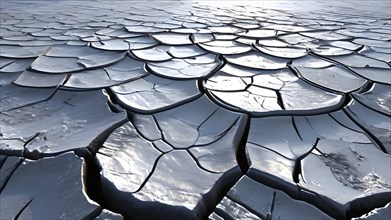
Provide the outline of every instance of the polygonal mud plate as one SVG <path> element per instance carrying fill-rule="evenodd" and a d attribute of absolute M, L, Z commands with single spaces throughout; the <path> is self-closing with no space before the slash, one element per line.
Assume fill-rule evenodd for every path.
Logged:
<path fill-rule="evenodd" d="M 209 78 L 204 85 L 207 90 L 215 99 L 228 107 L 236 110 L 249 112 L 253 115 L 285 114 L 285 112 L 290 112 L 296 114 L 302 114 L 305 112 L 324 112 L 333 109 L 339 108 L 343 104 L 344 96 L 332 93 L 306 83 L 298 78 L 287 69 L 275 71 L 274 70 L 268 71 L 264 70 L 253 76 L 237 76 L 224 73 L 219 73 Z M 221 84 L 221 86 L 213 86 L 216 84 Z"/>
<path fill-rule="evenodd" d="M 366 213 L 375 208 L 384 205 L 388 202 L 391 195 L 389 191 L 391 185 L 390 178 L 390 174 L 387 170 L 391 163 L 391 159 L 382 152 L 372 145 L 364 144 L 347 143 L 341 141 L 321 140 L 317 146 L 321 154 L 311 154 L 302 160 L 302 179 L 299 181 L 301 186 L 319 195 L 309 197 L 310 202 L 320 199 L 323 203 L 328 204 L 334 211 L 333 216 L 342 216 L 345 218 L 348 216 Z M 324 209 L 326 207 L 319 207 Z"/>
<path fill-rule="evenodd" d="M 29 67 L 33 62 L 36 59 L 34 58 L 27 58 L 25 59 L 17 59 L 13 61 L 11 61 L 5 65 L 3 65 L 0 69 L 0 73 L 13 73 L 22 72 L 29 68 Z M 0 57 L 1 59 L 1 60 L 6 58 Z"/>
<path fill-rule="evenodd" d="M 229 63 L 231 63 L 246 67 L 268 70 L 272 70 L 285 68 L 288 61 L 288 60 L 280 58 L 273 57 L 268 55 L 253 51 L 251 51 L 243 54 L 233 55 L 229 55 L 225 56 L 225 57 Z"/>
<path fill-rule="evenodd" d="M 160 28 L 150 27 L 138 25 L 139 26 L 128 26 L 124 28 L 128 29 L 126 30 L 132 33 L 155 33 L 164 32 L 165 30 Z"/>
<path fill-rule="evenodd" d="M 240 28 L 227 26 L 215 26 L 213 27 L 208 27 L 208 29 L 212 31 L 212 33 L 229 34 L 233 34 L 242 33 L 246 31 Z"/>
<path fill-rule="evenodd" d="M 125 81 L 141 77 L 149 73 L 145 71 L 144 65 L 145 66 L 144 62 L 137 60 L 129 55 L 130 56 L 127 56 L 122 60 L 112 65 L 105 67 L 104 69 L 111 80 L 120 81 Z"/>
<path fill-rule="evenodd" d="M 319 32 L 303 32 L 299 34 L 316 39 L 320 40 L 331 41 L 343 40 L 347 40 L 351 39 L 351 37 L 344 35 L 339 34 L 332 31 L 323 31 Z"/>
<path fill-rule="evenodd" d="M 297 67 L 316 68 L 325 68 L 334 65 L 333 63 L 323 59 L 319 58 L 315 56 L 307 55 L 307 56 L 293 60 L 292 65 L 293 66 Z"/>
<path fill-rule="evenodd" d="M 163 61 L 167 61 L 173 58 L 167 53 L 169 48 L 170 47 L 166 46 L 159 45 L 151 48 L 135 50 L 132 50 L 133 55 L 138 58 L 142 60 L 149 61 L 158 62 Z"/>
<path fill-rule="evenodd" d="M 357 67 L 352 67 L 351 69 L 357 73 L 359 75 L 372 81 L 386 84 L 391 85 L 391 69 L 389 68 L 380 68 L 362 67 L 363 68 Z"/>
<path fill-rule="evenodd" d="M 92 218 L 100 213 L 101 207 L 87 198 L 84 189 L 84 179 L 83 159 L 78 158 L 72 153 L 68 153 L 57 157 L 42 159 L 38 161 L 26 161 L 15 170 L 0 195 L 0 219 L 12 219 L 16 218 L 25 219 L 75 219 Z"/>
<path fill-rule="evenodd" d="M 92 42 L 91 45 L 93 47 L 99 49 L 111 51 L 126 51 L 130 49 L 130 47 L 129 43 L 122 39 L 108 39 L 110 40 L 105 40 L 96 42 Z"/>
<path fill-rule="evenodd" d="M 0 112 L 8 111 L 14 109 L 22 107 L 47 100 L 56 92 L 56 88 L 32 88 L 19 86 L 12 84 L 7 85 L 0 87 Z"/>
<path fill-rule="evenodd" d="M 335 56 L 329 58 L 331 59 L 347 66 L 352 67 L 359 67 L 363 68 L 363 67 L 367 68 L 368 67 L 377 68 L 381 68 L 385 69 L 389 71 L 391 67 L 385 62 L 366 57 L 359 54 L 349 54 L 351 55 Z"/>
<path fill-rule="evenodd" d="M 280 219 L 306 219 L 310 220 L 317 219 L 332 219 L 332 218 L 313 206 L 305 202 L 293 199 L 283 192 L 272 188 L 257 182 L 247 176 L 243 176 L 230 190 L 225 198 L 220 203 L 214 211 L 224 217 L 228 216 L 234 219 Z"/>
<path fill-rule="evenodd" d="M 247 174 L 252 178 L 262 183 L 284 191 L 293 198 L 306 201 L 316 206 L 331 216 L 341 218 L 352 215 L 362 214 L 378 206 L 382 206 L 386 202 L 391 178 L 387 168 L 391 163 L 390 156 L 381 151 L 368 137 L 366 133 L 359 127 L 341 110 L 332 114 L 313 116 L 276 117 L 252 119 L 247 145 L 250 168 Z M 323 175 L 318 175 L 321 170 Z"/>
<path fill-rule="evenodd" d="M 349 115 L 358 123 L 370 132 L 379 142 L 380 148 L 387 153 L 391 155 L 391 120 L 390 116 L 373 110 L 367 107 L 359 102 L 353 101 L 347 108 Z"/>
<path fill-rule="evenodd" d="M 307 55 L 307 53 L 306 49 L 301 48 L 287 47 L 281 48 L 277 47 L 259 46 L 255 46 L 258 50 L 266 54 L 277 57 L 290 59 L 299 58 Z"/>
<path fill-rule="evenodd" d="M 139 37 L 135 37 L 123 39 L 129 44 L 129 49 L 131 50 L 144 49 L 152 47 L 158 44 L 152 37 L 146 36 L 143 36 Z"/>
<path fill-rule="evenodd" d="M 389 8 L 386 1 L 322 2 L 223 2 L 170 3 L 153 1 L 133 2 L 129 4 L 113 1 L 108 4 L 104 2 L 61 1 L 51 4 L 38 1 L 2 1 L 0 29 L 0 83 L 3 88 L 2 118 L 8 134 L 13 133 L 14 137 L 0 137 L 0 154 L 39 158 L 48 155 L 28 152 L 37 142 L 50 145 L 54 138 L 68 146 L 80 147 L 90 141 L 90 149 L 96 150 L 112 131 L 117 128 L 101 150 L 107 153 L 107 157 L 100 155 L 107 163 L 102 173 L 114 167 L 112 182 L 136 190 L 133 195 L 110 187 L 110 182 L 104 182 L 106 195 L 114 191 L 116 196 L 106 204 L 124 213 L 126 218 L 172 218 L 177 219 L 200 218 L 222 219 L 259 218 L 273 219 L 296 218 L 325 219 L 314 206 L 336 218 L 345 219 L 360 215 L 375 207 L 368 217 L 378 219 L 390 216 L 389 194 L 383 194 L 389 182 L 383 174 L 390 169 L 378 165 L 388 165 L 386 147 L 389 142 L 389 95 L 391 53 Z M 105 99 L 99 93 L 88 95 L 78 90 L 92 90 L 133 81 L 123 87 L 120 95 L 134 95 L 127 104 L 159 112 L 151 115 L 128 111 L 129 122 L 118 128 L 125 121 L 113 116 L 104 104 Z M 0 184 L 4 184 L 23 160 L 19 158 L 0 156 Z M 251 114 L 262 118 L 251 120 L 248 157 L 243 147 L 249 126 L 247 117 L 224 110 L 230 108 L 239 111 L 259 110 L 257 104 L 265 107 L 271 114 Z M 57 86 L 65 83 L 75 97 L 61 95 L 50 105 L 45 105 Z M 269 48 L 255 58 L 243 53 L 244 59 L 235 59 L 221 54 L 240 53 L 257 47 Z M 117 215 L 99 209 L 94 215 L 80 216 L 49 216 L 53 218 L 117 218 Z M 287 65 L 308 70 L 306 74 L 275 74 L 262 69 L 285 69 Z M 200 92 L 220 93 L 219 97 L 209 94 L 223 109 L 213 104 L 205 97 L 193 103 L 193 94 L 200 94 L 194 86 L 199 86 Z M 111 111 L 120 112 L 121 106 L 115 104 L 114 94 L 106 90 Z M 27 215 L 31 206 L 39 200 L 35 199 L 21 213 L 8 218 L 43 218 Z M 25 179 L 22 194 L 32 193 L 30 179 Z M 36 180 L 41 171 L 53 168 L 43 167 L 26 175 Z M 244 173 L 250 166 L 250 172 L 238 182 L 238 163 Z M 140 60 L 133 59 L 126 50 L 141 51 Z M 282 189 L 297 201 L 277 190 L 275 195 L 266 185 Z M 215 54 L 207 54 L 198 44 L 207 45 Z M 146 103 L 145 99 L 152 99 L 151 106 L 141 107 L 136 104 Z M 52 206 L 46 206 L 37 213 L 50 213 Z M 49 193 L 45 195 L 52 204 L 56 196 Z M 66 171 L 65 163 L 52 165 Z M 148 94 L 139 99 L 135 94 L 147 91 Z M 19 85 L 38 88 L 13 87 L 12 81 Z M 165 97 L 161 103 L 150 97 Z M 64 134 L 65 140 L 56 137 L 55 133 Z M 129 209 L 117 205 L 132 203 Z M 64 116 L 81 120 L 66 121 Z M 121 173 L 130 162 L 132 168 Z M 262 117 L 285 114 L 285 117 Z M 80 174 L 80 170 L 72 169 L 73 174 Z M 216 71 L 228 60 L 222 71 Z M 88 132 L 77 127 L 85 125 Z M 171 79 L 166 81 L 153 75 Z M 38 186 L 46 186 L 43 179 Z M 60 205 L 74 205 L 71 201 Z M 150 48 L 161 48 L 162 53 Z M 178 196 L 178 187 L 184 197 Z M 38 55 L 37 61 L 28 69 Z M 291 116 L 303 114 L 308 117 Z M 22 137 L 18 130 L 26 133 Z M 132 158 L 125 162 L 121 158 Z M 145 69 L 144 62 L 150 62 Z M 306 200 L 310 205 L 298 200 Z"/>
<path fill-rule="evenodd" d="M 45 74 L 43 73 L 30 71 L 26 70 L 14 81 L 14 84 L 22 86 L 36 87 L 40 88 L 45 87 L 56 87 L 62 84 L 65 80 L 67 76 L 67 74 Z"/>
<path fill-rule="evenodd" d="M 363 93 L 357 94 L 353 94 L 356 100 L 362 103 L 368 107 L 377 111 L 379 111 L 389 115 L 391 115 L 391 103 L 388 101 L 391 100 L 391 86 L 382 84 L 374 83 L 371 89 Z"/>
<path fill-rule="evenodd" d="M 199 78 L 212 73 L 221 65 L 221 60 L 215 55 L 211 54 L 207 54 L 187 59 L 173 59 L 169 61 L 154 63 L 151 62 L 147 64 L 148 69 L 154 73 L 161 76 L 176 79 L 192 79 Z"/>
<path fill-rule="evenodd" d="M 271 25 L 267 25 L 266 28 L 274 30 L 276 30 L 284 32 L 295 32 L 310 31 L 311 29 L 306 27 L 296 26 L 298 25 L 281 24 L 273 24 Z M 282 19 L 289 19 L 289 17 L 285 17 Z"/>
<path fill-rule="evenodd" d="M 207 52 L 195 45 L 188 45 L 184 46 L 173 46 L 169 48 L 168 52 L 172 57 L 181 59 L 182 58 L 189 58 L 198 56 L 206 54 Z"/>
<path fill-rule="evenodd" d="M 363 78 L 359 77 L 352 72 L 342 68 L 335 66 L 330 67 L 313 69 L 315 68 L 296 68 L 301 76 L 306 79 L 321 87 L 335 91 L 340 92 L 346 93 L 358 90 L 364 86 L 368 82 Z"/>
<path fill-rule="evenodd" d="M 296 44 L 312 42 L 316 42 L 318 40 L 301 35 L 294 33 L 295 34 L 290 34 L 279 36 L 277 36 L 277 38 L 291 45 L 296 45 Z"/>
<path fill-rule="evenodd" d="M 37 71 L 51 73 L 65 73 L 79 71 L 88 68 L 93 68 L 100 67 L 111 64 L 120 60 L 124 58 L 125 54 L 124 52 L 115 52 L 100 50 L 84 46 L 61 45 L 52 47 L 44 55 L 40 56 L 31 64 L 31 68 Z"/>
<path fill-rule="evenodd" d="M 120 127 L 113 132 L 98 152 L 97 157 L 97 163 L 102 169 L 101 176 L 105 197 L 113 210 L 136 219 L 149 218 L 197 218 L 204 217 L 213 210 L 215 206 L 223 196 L 225 191 L 239 179 L 241 172 L 237 164 L 235 155 L 241 150 L 239 144 L 241 140 L 247 120 L 246 116 L 224 110 L 211 102 L 204 96 L 195 101 L 167 111 L 155 114 L 151 117 L 147 115 L 135 115 L 133 119 L 134 125 L 129 122 Z M 204 106 L 197 110 L 196 106 Z M 151 136 L 151 132 L 157 134 Z"/>
<path fill-rule="evenodd" d="M 360 54 L 366 57 L 375 59 L 389 63 L 391 63 L 391 54 L 389 53 L 383 53 L 377 52 L 373 50 L 367 49 L 368 50 L 360 51 Z"/>
<path fill-rule="evenodd" d="M 74 73 L 69 77 L 67 81 L 63 86 L 63 87 L 72 89 L 76 89 L 81 90 L 81 89 L 90 90 L 94 90 L 104 88 L 115 85 L 120 83 L 122 83 L 117 81 L 113 80 L 110 79 L 107 73 L 104 69 L 95 69 L 91 70 L 87 70 L 80 72 Z"/>
<path fill-rule="evenodd" d="M 201 94 L 198 90 L 196 81 L 192 80 L 182 81 L 178 81 L 167 79 L 152 75 L 150 75 L 140 79 L 112 87 L 111 88 L 117 101 L 125 108 L 127 108 L 137 112 L 145 113 L 154 112 L 180 105 L 197 97 L 201 96 Z"/>
<path fill-rule="evenodd" d="M 282 41 L 275 38 L 270 38 L 272 39 L 261 39 L 257 40 L 256 44 L 262 46 L 278 47 L 282 47 L 283 48 L 288 46 L 290 45 Z"/>
<path fill-rule="evenodd" d="M 10 58 L 33 58 L 37 57 L 45 52 L 49 47 L 47 46 L 26 47 L 18 46 L 10 46 L 2 45 L 2 50 L 1 48 L 0 56 Z"/>
<path fill-rule="evenodd" d="M 204 87 L 211 90 L 235 91 L 239 91 L 243 90 L 251 83 L 252 79 L 251 77 L 238 77 L 234 75 L 232 75 L 226 72 L 229 67 L 227 68 L 228 63 L 226 66 L 225 66 L 219 71 L 211 77 L 204 83 Z"/>
<path fill-rule="evenodd" d="M 391 43 L 389 41 L 375 40 L 364 38 L 357 38 L 353 40 L 353 43 L 359 44 L 372 47 L 376 47 L 389 48 L 391 47 Z"/>
<path fill-rule="evenodd" d="M 330 45 L 337 47 L 343 48 L 349 50 L 353 50 L 353 51 L 357 50 L 362 46 L 357 44 L 356 44 L 349 41 L 333 41 L 329 43 L 331 44 Z"/>
<path fill-rule="evenodd" d="M 222 41 L 214 40 L 216 41 L 211 41 L 203 43 L 200 43 L 199 46 L 208 51 L 213 53 L 220 54 L 228 54 L 226 55 L 244 53 L 250 51 L 252 48 L 250 46 L 233 41 L 221 40 Z"/>
<path fill-rule="evenodd" d="M 126 56 L 124 59 L 114 64 L 101 69 L 84 70 L 84 71 L 74 73 L 69 76 L 65 84 L 62 86 L 63 88 L 81 90 L 94 90 L 103 88 L 107 88 L 111 86 L 117 85 L 130 80 L 139 78 L 149 74 L 144 68 L 144 63 Z"/>
<path fill-rule="evenodd" d="M 73 57 L 57 57 L 39 56 L 31 65 L 31 69 L 35 70 L 36 71 L 47 73 L 65 73 L 79 71 L 85 69 L 85 67 L 84 67 L 78 63 L 78 59 Z"/>
<path fill-rule="evenodd" d="M 274 30 L 268 29 L 264 30 L 260 29 L 256 29 L 254 30 L 250 30 L 244 33 L 240 33 L 237 35 L 252 38 L 258 38 L 256 39 L 263 38 L 269 38 L 275 36 L 277 32 Z"/>
<path fill-rule="evenodd" d="M 29 105 L 2 113 L 0 119 L 0 124 L 2 128 L 2 135 L 1 139 L 31 139 L 24 145 L 26 156 L 34 158 L 40 157 L 43 155 L 52 155 L 67 151 L 78 149 L 85 148 L 102 133 L 106 130 L 117 124 L 126 118 L 125 113 L 111 113 L 106 103 L 107 100 L 100 91 L 86 92 L 76 92 L 58 91 L 52 98 L 47 101 Z M 8 153 L 13 149 L 7 148 Z"/>
<path fill-rule="evenodd" d="M 190 40 L 189 35 L 187 34 L 183 34 L 166 32 L 164 33 L 162 33 L 152 34 L 152 37 L 156 40 L 164 44 L 171 45 L 191 45 L 192 43 Z"/>
<path fill-rule="evenodd" d="M 320 47 L 312 48 L 311 51 L 315 54 L 321 56 L 336 56 L 353 54 L 354 52 L 354 51 L 337 47 L 329 46 L 318 46 Z"/>
<path fill-rule="evenodd" d="M 195 34 L 191 34 L 190 39 L 193 41 L 191 42 L 197 43 L 201 43 L 211 41 L 215 39 L 213 35 L 208 33 L 193 33 Z"/>
<path fill-rule="evenodd" d="M 284 117 L 276 117 L 253 119 L 251 121 L 249 136 L 247 142 L 247 150 L 250 163 L 250 168 L 247 175 L 256 179 L 263 179 L 262 183 L 269 185 L 273 185 L 273 188 L 281 189 L 288 193 L 289 195 L 297 197 L 299 192 L 294 180 L 296 177 L 296 172 L 295 163 L 308 153 L 312 148 L 316 141 L 316 137 L 310 136 L 311 135 L 301 137 L 299 133 L 295 129 L 294 118 L 286 116 Z M 308 126 L 305 122 L 303 126 Z"/>

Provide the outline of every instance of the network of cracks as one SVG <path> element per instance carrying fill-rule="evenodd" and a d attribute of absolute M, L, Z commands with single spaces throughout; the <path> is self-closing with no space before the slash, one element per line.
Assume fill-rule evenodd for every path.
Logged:
<path fill-rule="evenodd" d="M 345 3 L 341 2 L 268 2 L 217 4 L 210 2 L 153 2 L 27 1 L 3 1 L 1 7 L 0 38 L 0 219 L 298 219 L 388 219 L 391 215 L 391 15 L 387 1 Z"/>

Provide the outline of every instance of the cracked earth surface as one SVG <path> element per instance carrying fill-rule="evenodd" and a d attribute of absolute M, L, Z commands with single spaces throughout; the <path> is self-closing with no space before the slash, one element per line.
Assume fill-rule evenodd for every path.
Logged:
<path fill-rule="evenodd" d="M 0 41 L 0 219 L 310 219 L 389 219 L 391 214 L 391 3 L 387 1 L 259 1 L 250 2 L 176 1 L 12 1 L 1 1 Z"/>

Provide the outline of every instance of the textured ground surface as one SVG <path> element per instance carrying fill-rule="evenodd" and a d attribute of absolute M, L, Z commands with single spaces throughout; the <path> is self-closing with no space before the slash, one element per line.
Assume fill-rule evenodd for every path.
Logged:
<path fill-rule="evenodd" d="M 391 6 L 389 1 L 295 1 L 220 2 L 170 1 L 2 1 L 0 27 L 0 219 L 285 219 L 387 219 L 391 218 L 391 103 Z"/>

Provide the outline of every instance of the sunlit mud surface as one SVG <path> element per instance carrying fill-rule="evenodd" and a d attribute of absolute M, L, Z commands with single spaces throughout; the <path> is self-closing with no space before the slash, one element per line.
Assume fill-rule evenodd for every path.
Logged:
<path fill-rule="evenodd" d="M 0 33 L 0 219 L 294 219 L 390 219 L 391 213 L 391 1 L 97 1 L 17 1 L 1 0 Z"/>

